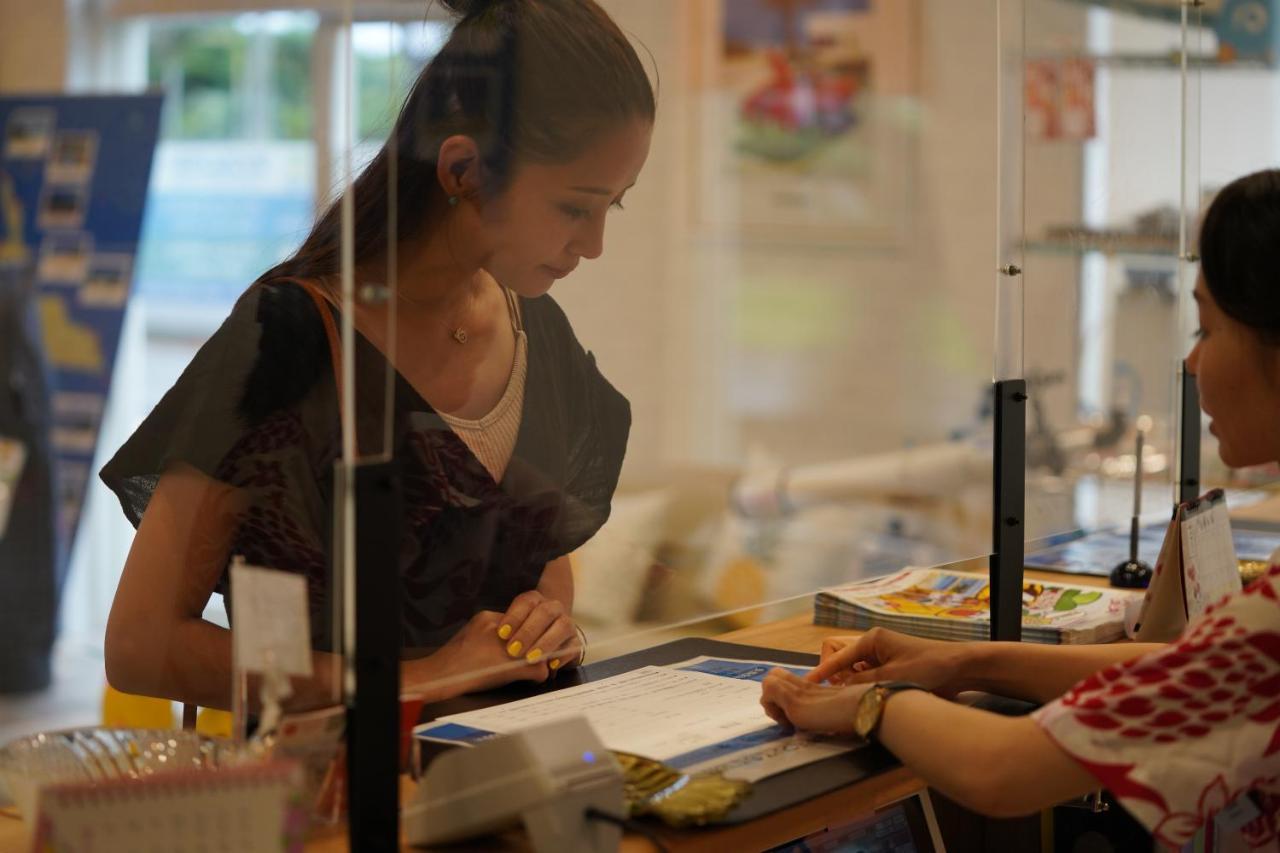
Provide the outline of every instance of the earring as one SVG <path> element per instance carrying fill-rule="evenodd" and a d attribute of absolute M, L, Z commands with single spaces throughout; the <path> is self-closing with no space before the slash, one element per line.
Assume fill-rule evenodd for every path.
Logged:
<path fill-rule="evenodd" d="M 448 199 L 448 204 L 452 207 L 456 207 L 459 202 L 459 197 L 455 195 L 450 195 Z"/>

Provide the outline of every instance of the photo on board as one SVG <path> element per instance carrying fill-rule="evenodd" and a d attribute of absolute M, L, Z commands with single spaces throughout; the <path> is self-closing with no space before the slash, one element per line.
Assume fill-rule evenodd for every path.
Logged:
<path fill-rule="evenodd" d="M 46 108 L 18 108 L 11 113 L 5 129 L 5 157 L 11 159 L 40 159 L 45 157 L 50 147 L 56 124 L 56 115 L 54 110 Z"/>

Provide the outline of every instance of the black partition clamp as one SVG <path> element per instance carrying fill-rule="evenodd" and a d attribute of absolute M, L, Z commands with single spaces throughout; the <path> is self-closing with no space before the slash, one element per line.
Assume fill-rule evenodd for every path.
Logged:
<path fill-rule="evenodd" d="M 355 694 L 347 699 L 347 759 L 349 794 L 349 847 L 352 852 L 396 850 L 399 845 L 399 771 L 401 610 L 398 566 L 398 545 L 400 541 L 401 491 L 397 463 L 359 464 L 355 470 L 356 511 L 355 636 Z"/>
<path fill-rule="evenodd" d="M 1197 378 L 1188 369 L 1184 361 L 1180 371 L 1181 381 L 1181 406 L 1179 435 L 1178 502 L 1182 503 L 1194 500 L 1199 496 L 1201 488 L 1200 478 L 1201 422 Z"/>
<path fill-rule="evenodd" d="M 991 640 L 1019 641 L 1021 637 L 1021 619 L 1025 540 L 1026 416 L 1027 393 L 1025 379 L 995 381 L 993 476 L 993 535 L 990 568 Z"/>

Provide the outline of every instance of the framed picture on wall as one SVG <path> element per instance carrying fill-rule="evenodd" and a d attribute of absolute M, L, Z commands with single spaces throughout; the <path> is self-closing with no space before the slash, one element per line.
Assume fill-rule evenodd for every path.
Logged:
<path fill-rule="evenodd" d="M 693 131 L 698 178 L 692 217 L 708 235 L 788 243 L 858 244 L 891 247 L 903 241 L 910 215 L 919 87 L 919 0 L 703 0 L 694 29 L 700 66 L 696 70 Z"/>

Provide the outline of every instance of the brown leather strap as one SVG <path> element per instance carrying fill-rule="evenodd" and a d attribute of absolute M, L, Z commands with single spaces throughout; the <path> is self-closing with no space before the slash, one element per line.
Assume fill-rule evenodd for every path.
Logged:
<path fill-rule="evenodd" d="M 312 282 L 300 279 L 290 278 L 281 280 L 293 283 L 303 288 L 312 299 L 322 320 L 328 341 L 332 368 L 340 409 L 343 404 L 343 378 L 341 352 L 341 344 L 331 309 L 331 302 L 320 287 Z"/>
<path fill-rule="evenodd" d="M 196 729 L 198 708 L 195 704 L 183 703 L 182 726 L 183 730 L 192 730 Z"/>

